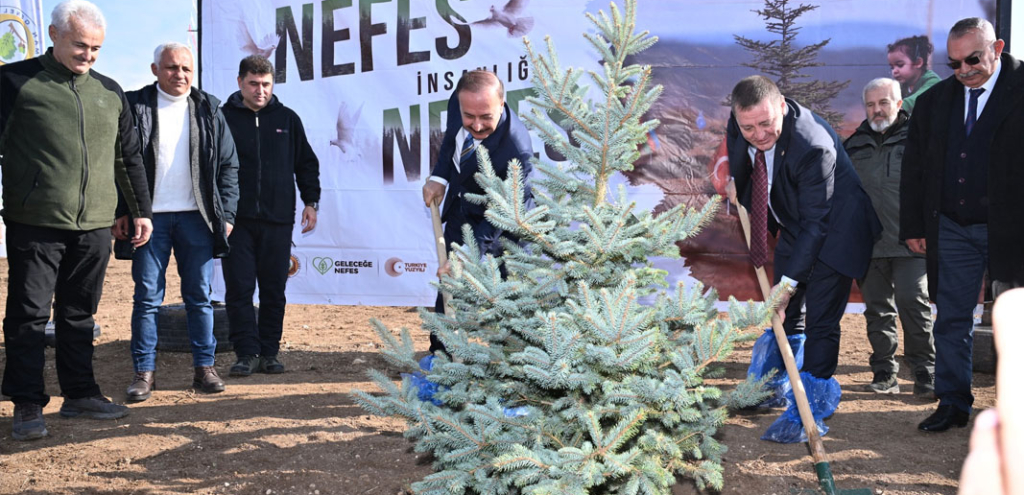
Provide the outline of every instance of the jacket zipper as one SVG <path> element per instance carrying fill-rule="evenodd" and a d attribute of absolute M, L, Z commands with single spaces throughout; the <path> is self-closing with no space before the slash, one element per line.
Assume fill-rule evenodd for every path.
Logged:
<path fill-rule="evenodd" d="M 88 175 L 89 165 L 87 144 L 85 135 L 84 112 L 84 107 L 79 93 L 77 89 L 76 82 L 77 75 L 72 75 L 69 84 L 71 90 L 75 97 L 79 113 L 79 127 L 83 158 L 82 182 L 80 190 L 80 206 L 76 220 L 76 224 L 81 230 L 81 221 L 84 214 L 85 204 L 85 197 L 88 180 Z"/>
<path fill-rule="evenodd" d="M 259 112 L 255 112 L 256 144 L 257 162 L 257 183 L 256 181 L 257 192 L 255 196 L 256 202 L 256 217 L 261 218 L 261 211 L 262 183 L 262 163 L 260 142 L 259 117 Z"/>

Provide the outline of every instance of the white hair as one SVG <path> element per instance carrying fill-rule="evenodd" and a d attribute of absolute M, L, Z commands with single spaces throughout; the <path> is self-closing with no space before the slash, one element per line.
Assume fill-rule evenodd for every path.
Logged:
<path fill-rule="evenodd" d="M 155 49 L 153 63 L 158 66 L 160 65 L 160 60 L 164 52 L 169 51 L 186 50 L 191 57 L 192 53 L 190 47 L 182 43 L 171 41 L 172 42 L 167 42 L 160 45 Z"/>
<path fill-rule="evenodd" d="M 863 90 L 862 99 L 862 103 L 866 103 L 867 93 L 872 90 L 879 88 L 886 87 L 889 89 L 893 102 L 902 101 L 899 83 L 895 80 L 890 78 L 882 77 L 869 81 Z"/>
<path fill-rule="evenodd" d="M 59 33 L 63 34 L 69 32 L 71 20 L 76 19 L 80 22 L 84 22 L 91 26 L 96 27 L 105 32 L 106 28 L 106 21 L 100 9 L 94 4 L 85 0 L 67 0 L 58 4 L 53 10 L 51 14 L 51 23 Z"/>

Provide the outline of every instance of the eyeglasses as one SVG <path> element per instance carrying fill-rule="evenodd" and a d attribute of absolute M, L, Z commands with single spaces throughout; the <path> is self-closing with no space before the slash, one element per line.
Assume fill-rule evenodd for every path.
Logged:
<path fill-rule="evenodd" d="M 965 63 L 971 66 L 977 65 L 981 60 L 980 55 L 977 54 L 967 57 L 961 61 L 952 61 L 945 64 L 951 69 L 955 71 L 960 69 L 963 63 Z"/>
<path fill-rule="evenodd" d="M 949 68 L 955 71 L 960 69 L 963 63 L 973 66 L 979 64 L 981 60 L 981 55 L 980 51 L 972 55 L 963 59 L 962 61 L 952 60 L 946 64 Z M 993 47 L 996 42 L 997 41 L 993 41 L 989 47 Z"/>

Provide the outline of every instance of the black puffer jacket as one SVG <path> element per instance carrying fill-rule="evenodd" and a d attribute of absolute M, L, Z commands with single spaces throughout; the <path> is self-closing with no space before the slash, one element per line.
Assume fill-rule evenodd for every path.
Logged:
<path fill-rule="evenodd" d="M 275 95 L 266 106 L 257 113 L 245 106 L 240 92 L 236 92 L 229 97 L 222 109 L 235 141 L 239 159 L 238 179 L 240 194 L 237 217 L 280 223 L 293 224 L 295 220 L 295 185 L 297 184 L 303 203 L 308 204 L 320 201 L 319 162 L 307 140 L 301 120 L 296 113 L 279 102 Z"/>
<path fill-rule="evenodd" d="M 190 131 L 197 134 L 198 140 L 189 143 L 198 143 L 198 148 L 190 153 L 198 152 L 198 163 L 193 163 L 191 172 L 193 192 L 203 217 L 214 236 L 214 257 L 228 256 L 229 248 L 225 223 L 234 223 L 239 193 L 237 176 L 238 170 L 238 161 L 233 140 L 223 114 L 219 108 L 219 99 L 192 87 L 189 98 L 190 108 L 195 110 L 196 126 Z M 151 198 L 154 190 L 158 130 L 157 111 L 157 89 L 155 83 L 137 90 L 126 93 L 135 121 L 141 144 L 143 157 Z M 119 216 L 128 212 L 119 210 Z"/>

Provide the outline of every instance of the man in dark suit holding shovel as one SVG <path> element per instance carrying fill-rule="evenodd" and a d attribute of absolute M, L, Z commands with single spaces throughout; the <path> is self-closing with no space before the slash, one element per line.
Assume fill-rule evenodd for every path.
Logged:
<path fill-rule="evenodd" d="M 757 268 L 767 262 L 767 233 L 778 236 L 774 257 L 774 282 L 796 288 L 792 295 L 784 295 L 778 311 L 783 315 L 786 334 L 806 333 L 803 370 L 822 380 L 831 378 L 837 366 L 840 337 L 839 322 L 845 310 L 853 279 L 864 275 L 869 263 L 874 242 L 881 231 L 881 225 L 843 147 L 836 134 L 824 120 L 796 102 L 785 98 L 773 82 L 761 75 L 742 79 L 732 91 L 732 114 L 728 126 L 727 141 L 731 174 L 734 180 L 727 188 L 730 199 L 736 199 L 751 212 L 751 260 Z"/>
<path fill-rule="evenodd" d="M 444 238 L 447 247 L 454 242 L 463 243 L 462 226 L 468 224 L 472 227 L 476 243 L 483 254 L 499 254 L 501 248 L 499 240 L 502 231 L 491 224 L 484 218 L 485 205 L 471 203 L 463 198 L 464 194 L 484 194 L 483 190 L 473 176 L 479 171 L 476 148 L 481 145 L 488 151 L 495 173 L 503 179 L 507 177 L 510 159 L 519 159 L 525 181 L 532 169 L 533 150 L 529 133 L 516 115 L 505 102 L 503 84 L 493 73 L 477 69 L 463 75 L 449 101 L 446 132 L 431 176 L 423 187 L 423 197 L 427 206 L 444 201 L 441 218 L 445 223 Z M 443 344 L 431 333 L 430 352 L 444 349 Z M 442 298 L 439 293 L 435 309 L 439 314 L 444 312 Z M 526 200 L 530 200 L 530 192 L 527 186 Z"/>

